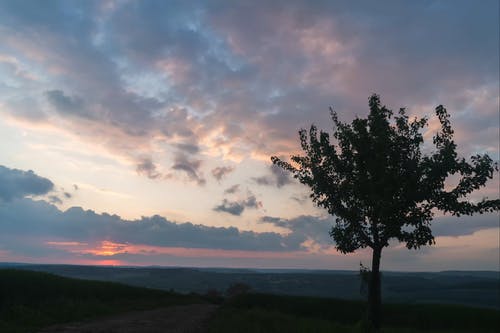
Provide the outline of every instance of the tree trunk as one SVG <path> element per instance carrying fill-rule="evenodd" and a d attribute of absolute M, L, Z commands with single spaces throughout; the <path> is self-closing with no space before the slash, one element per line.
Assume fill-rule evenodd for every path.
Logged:
<path fill-rule="evenodd" d="M 375 331 L 380 331 L 381 321 L 381 287 L 380 270 L 381 248 L 374 248 L 372 256 L 372 264 L 369 284 L 368 293 L 368 321 L 371 327 Z"/>

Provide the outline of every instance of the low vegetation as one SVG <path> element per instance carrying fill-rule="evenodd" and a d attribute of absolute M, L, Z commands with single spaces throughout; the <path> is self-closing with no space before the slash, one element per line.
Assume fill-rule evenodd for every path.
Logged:
<path fill-rule="evenodd" d="M 233 298 L 223 305 L 211 321 L 211 333 L 234 332 L 234 328 L 238 327 L 238 333 L 297 332 L 364 332 L 366 323 L 363 319 L 366 313 L 366 304 L 360 301 L 353 301 L 308 297 L 283 296 L 264 294 L 246 294 Z M 449 332 L 496 332 L 500 324 L 500 310 L 475 308 L 453 305 L 419 304 L 384 304 L 383 309 L 383 333 L 403 333 L 426 332 L 442 333 Z"/>
<path fill-rule="evenodd" d="M 33 332 L 40 328 L 53 324 L 95 318 L 100 316 L 135 310 L 149 309 L 174 305 L 205 302 L 200 297 L 192 295 L 184 295 L 170 292 L 124 285 L 119 283 L 73 279 L 62 277 L 47 273 L 12 269 L 0 269 L 0 332 Z"/>
<path fill-rule="evenodd" d="M 361 301 L 326 298 L 248 293 L 249 289 L 235 284 L 226 292 L 225 299 L 220 293 L 213 297 L 182 294 L 159 290 L 129 286 L 117 283 L 66 278 L 48 273 L 11 269 L 0 269 L 0 332 L 35 332 L 39 329 L 53 324 L 97 318 L 101 316 L 136 310 L 143 310 L 175 305 L 209 302 L 222 304 L 209 323 L 210 333 L 237 332 L 241 333 L 292 332 L 364 332 L 365 324 L 366 304 Z M 500 324 L 500 311 L 496 309 L 484 309 L 453 305 L 421 304 L 402 304 L 388 303 L 383 306 L 383 333 L 406 333 L 429 332 L 438 333 L 461 332 L 496 332 Z"/>

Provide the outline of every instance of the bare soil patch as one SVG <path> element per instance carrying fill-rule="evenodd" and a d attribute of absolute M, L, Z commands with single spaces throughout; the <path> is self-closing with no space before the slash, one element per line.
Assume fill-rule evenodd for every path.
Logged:
<path fill-rule="evenodd" d="M 69 323 L 47 327 L 38 333 L 175 333 L 203 333 L 207 331 L 207 321 L 216 309 L 218 307 L 210 304 L 192 304 L 194 305 L 175 306 L 152 310 L 131 312 L 86 322 Z"/>

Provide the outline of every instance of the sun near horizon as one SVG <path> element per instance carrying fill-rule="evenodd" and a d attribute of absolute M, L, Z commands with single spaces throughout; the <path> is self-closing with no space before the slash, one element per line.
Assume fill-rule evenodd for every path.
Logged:
<path fill-rule="evenodd" d="M 499 5 L 497 1 L 394 2 L 308 2 L 126 1 L 94 1 L 0 2 L 0 262 L 51 263 L 110 265 L 332 269 L 356 270 L 361 262 L 370 263 L 369 250 L 346 255 L 337 252 L 328 233 L 335 219 L 311 203 L 309 189 L 269 162 L 271 154 L 285 158 L 300 151 L 297 131 L 314 123 L 327 130 L 331 128 L 328 109 L 331 105 L 345 122 L 368 113 L 367 97 L 376 91 L 391 110 L 406 107 L 410 116 L 430 117 L 425 139 L 430 141 L 438 123 L 432 115 L 435 105 L 444 104 L 450 113 L 459 152 L 464 156 L 486 153 L 499 161 Z M 499 270 L 499 214 L 494 213 L 469 217 L 436 216 L 432 226 L 437 245 L 412 252 L 395 242 L 384 252 L 383 271 Z M 473 199 L 500 197 L 498 172 L 486 188 L 473 194 Z"/>

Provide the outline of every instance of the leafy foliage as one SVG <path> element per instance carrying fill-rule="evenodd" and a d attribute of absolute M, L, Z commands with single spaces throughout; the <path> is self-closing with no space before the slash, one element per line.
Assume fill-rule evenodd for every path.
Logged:
<path fill-rule="evenodd" d="M 331 109 L 331 115 L 334 125 L 332 142 L 329 134 L 312 125 L 308 133 L 304 128 L 299 131 L 300 142 L 305 155 L 293 155 L 289 163 L 275 156 L 271 158 L 273 163 L 292 173 L 294 177 L 311 188 L 311 197 L 314 203 L 336 216 L 336 224 L 329 233 L 335 241 L 337 249 L 343 253 L 349 253 L 361 248 L 369 247 L 379 250 L 388 245 L 388 241 L 393 238 L 405 243 L 407 247 L 417 249 L 424 245 L 432 245 L 434 241 L 430 225 L 436 210 L 458 216 L 500 210 L 500 200 L 484 198 L 478 203 L 466 200 L 468 195 L 484 186 L 499 167 L 487 154 L 472 156 L 469 161 L 458 157 L 448 112 L 441 104 L 434 110 L 440 122 L 440 129 L 432 139 L 436 150 L 430 154 L 424 154 L 421 149 L 424 142 L 422 131 L 428 124 L 428 118 L 410 119 L 402 107 L 395 116 L 387 107 L 381 105 L 379 96 L 374 94 L 369 99 L 370 113 L 366 119 L 356 118 L 349 124 L 340 122 L 336 112 Z M 456 187 L 447 190 L 444 184 L 451 175 L 460 176 Z"/>
<path fill-rule="evenodd" d="M 311 188 L 311 197 L 314 203 L 336 216 L 336 222 L 330 232 L 338 250 L 343 253 L 353 252 L 360 248 L 372 247 L 372 262 L 368 292 L 368 308 L 367 317 L 370 331 L 379 331 L 381 320 L 381 296 L 380 263 L 382 249 L 389 245 L 389 240 L 394 239 L 405 243 L 408 249 L 435 244 L 430 225 L 436 211 L 457 215 L 491 212 L 500 209 L 500 200 L 484 198 L 479 202 L 468 201 L 468 195 L 484 186 L 499 167 L 488 155 L 475 155 L 468 160 L 458 157 L 448 112 L 441 104 L 435 110 L 441 127 L 433 138 L 434 152 L 425 155 L 422 151 L 424 140 L 422 131 L 428 124 L 427 118 L 410 120 L 403 107 L 395 114 L 380 103 L 380 97 L 374 93 L 369 99 L 370 113 L 366 119 L 356 118 L 349 124 L 340 122 L 336 113 L 331 109 L 333 124 L 333 144 L 329 134 L 312 125 L 308 133 L 303 128 L 299 132 L 300 142 L 305 154 L 291 156 L 292 163 L 284 161 L 275 156 L 271 157 L 272 163 L 292 173 L 294 177 Z M 457 185 L 449 190 L 445 184 L 451 175 L 459 178 Z"/>

